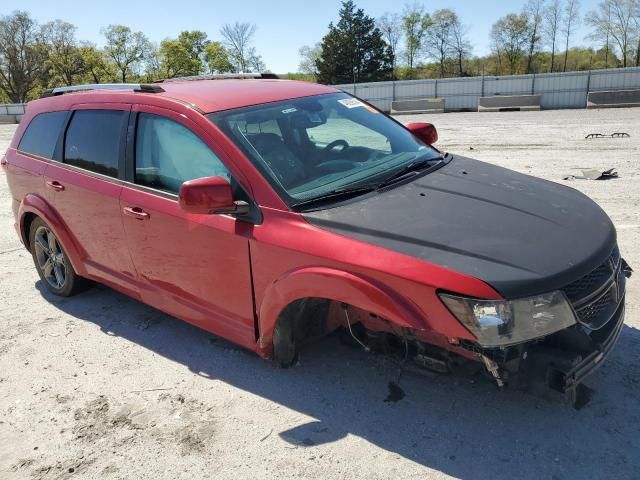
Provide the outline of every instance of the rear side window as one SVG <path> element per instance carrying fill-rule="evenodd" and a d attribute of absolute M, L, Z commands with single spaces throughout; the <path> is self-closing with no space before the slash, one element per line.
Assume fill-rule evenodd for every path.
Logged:
<path fill-rule="evenodd" d="M 66 134 L 64 150 L 64 163 L 72 165 L 94 172 L 113 177 L 118 177 L 118 167 L 120 155 L 121 139 L 128 112 L 116 110 L 79 110 L 74 113 Z"/>
<path fill-rule="evenodd" d="M 56 145 L 68 112 L 64 111 L 57 112 L 41 113 L 33 118 L 27 127 L 18 147 L 19 151 L 32 154 L 49 159 L 53 159 Z"/>
<path fill-rule="evenodd" d="M 185 181 L 204 177 L 219 176 L 230 180 L 230 173 L 223 163 L 207 145 L 194 133 L 183 125 L 166 118 L 151 114 L 141 113 L 138 120 L 136 140 L 135 169 L 135 183 L 174 193 L 179 191 L 180 185 Z"/>

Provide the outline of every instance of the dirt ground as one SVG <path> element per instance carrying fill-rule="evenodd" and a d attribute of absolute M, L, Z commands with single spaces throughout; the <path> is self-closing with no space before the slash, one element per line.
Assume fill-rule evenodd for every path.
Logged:
<path fill-rule="evenodd" d="M 112 479 L 244 479 L 300 478 L 319 479 L 461 478 L 466 479 L 569 479 L 640 478 L 640 109 L 617 110 L 447 114 L 428 117 L 400 117 L 401 121 L 428 120 L 439 126 L 440 148 L 495 163 L 578 188 L 599 203 L 615 222 L 623 255 L 639 272 L 628 283 L 626 324 L 617 348 L 588 384 L 597 390 L 591 404 L 581 411 L 514 392 L 499 392 L 490 382 L 464 380 L 452 376 L 406 374 L 401 383 L 407 397 L 395 404 L 384 403 L 388 383 L 398 373 L 392 364 L 329 338 L 304 350 L 298 367 L 284 371 L 222 340 L 101 286 L 73 298 L 61 299 L 48 294 L 39 282 L 30 256 L 21 246 L 13 229 L 9 195 L 3 174 L 0 179 L 0 474 L 1 480 L 89 478 Z M 616 167 L 621 178 L 609 181 L 561 180 L 568 174 L 579 174 L 581 168 L 606 169 Z M 631 138 L 585 140 L 586 133 L 629 132 Z M 15 127 L 0 125 L 0 151 L 6 147 Z"/>

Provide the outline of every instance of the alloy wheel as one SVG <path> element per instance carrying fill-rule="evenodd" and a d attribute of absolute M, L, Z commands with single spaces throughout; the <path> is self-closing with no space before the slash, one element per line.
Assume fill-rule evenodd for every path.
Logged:
<path fill-rule="evenodd" d="M 50 286 L 56 289 L 60 289 L 64 287 L 66 280 L 66 273 L 67 265 L 65 256 L 56 237 L 50 229 L 44 226 L 40 226 L 36 231 L 34 239 L 35 243 L 35 253 L 38 266 L 42 272 L 44 277 Z"/>

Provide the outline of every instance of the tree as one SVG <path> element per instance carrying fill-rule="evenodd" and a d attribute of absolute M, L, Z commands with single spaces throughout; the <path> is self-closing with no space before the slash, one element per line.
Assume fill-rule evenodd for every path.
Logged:
<path fill-rule="evenodd" d="M 563 68 L 563 72 L 566 72 L 568 52 L 569 50 L 570 38 L 575 31 L 579 23 L 580 18 L 579 15 L 579 6 L 580 8 L 579 0 L 566 0 L 564 12 L 564 24 L 562 29 L 565 39 L 565 52 Z"/>
<path fill-rule="evenodd" d="M 529 23 L 526 14 L 509 14 L 499 19 L 492 27 L 491 32 L 492 42 L 500 63 L 502 56 L 506 57 L 509 67 L 508 74 L 518 74 L 519 66 L 522 61 L 529 38 Z"/>
<path fill-rule="evenodd" d="M 141 32 L 133 32 L 129 27 L 122 25 L 109 25 L 103 32 L 106 39 L 105 53 L 114 63 L 119 73 L 120 78 L 123 83 L 126 83 L 127 77 L 137 73 L 136 68 L 144 61 L 147 54 L 151 48 L 151 44 L 145 35 Z"/>
<path fill-rule="evenodd" d="M 414 3 L 412 6 L 405 6 L 402 18 L 403 24 L 403 28 L 406 41 L 406 57 L 409 70 L 409 75 L 411 76 L 417 56 L 422 48 L 425 35 L 431 24 L 431 20 L 428 14 L 424 12 L 424 7 Z"/>
<path fill-rule="evenodd" d="M 43 38 L 46 44 L 48 53 L 46 63 L 55 84 L 61 84 L 69 86 L 74 84 L 77 76 L 81 75 L 85 70 L 83 58 L 75 36 L 76 26 L 58 19 L 54 21 L 44 24 L 42 28 Z"/>
<path fill-rule="evenodd" d="M 16 11 L 12 14 L 0 17 L 0 89 L 9 99 L 13 103 L 21 103 L 26 102 L 30 93 L 36 86 L 42 72 L 46 55 L 46 51 L 41 37 L 40 28 L 36 21 L 25 11 Z"/>
<path fill-rule="evenodd" d="M 402 18 L 397 13 L 386 13 L 377 20 L 377 25 L 381 32 L 389 48 L 393 79 L 395 79 L 395 73 L 397 62 L 399 46 L 403 33 L 403 27 Z"/>
<path fill-rule="evenodd" d="M 299 49 L 299 54 L 301 59 L 298 68 L 301 73 L 312 75 L 315 79 L 318 74 L 317 63 L 322 54 L 322 47 L 320 43 L 318 43 L 312 47 L 304 46 Z"/>
<path fill-rule="evenodd" d="M 144 62 L 144 73 L 143 75 L 146 82 L 153 82 L 167 77 L 163 76 L 163 65 L 162 65 L 164 58 L 157 43 L 151 43 Z"/>
<path fill-rule="evenodd" d="M 375 21 L 364 13 L 362 9 L 356 7 L 352 0 L 347 0 L 342 3 L 339 13 L 340 19 L 336 25 L 330 24 L 329 29 L 322 42 L 322 53 L 317 63 L 319 82 L 329 84 L 354 83 L 383 80 L 391 77 L 391 55 L 388 47 L 384 41 L 381 31 L 375 26 Z"/>
<path fill-rule="evenodd" d="M 221 43 L 216 41 L 211 41 L 205 48 L 204 55 L 204 59 L 207 65 L 208 71 L 210 73 L 224 73 L 233 72 L 234 68 L 229 58 L 229 55 L 227 51 Z"/>
<path fill-rule="evenodd" d="M 541 40 L 541 32 L 542 16 L 544 8 L 544 0 L 529 0 L 525 6 L 525 13 L 528 17 L 529 35 L 529 46 L 526 73 L 533 73 L 532 66 L 533 58 L 536 51 Z"/>
<path fill-rule="evenodd" d="M 160 61 L 159 65 L 162 78 L 170 78 L 195 75 L 198 75 L 202 66 L 199 58 L 194 58 L 187 45 L 176 39 L 174 40 L 168 39 L 162 41 L 158 52 Z"/>
<path fill-rule="evenodd" d="M 83 68 L 83 78 L 86 83 L 100 83 L 112 81 L 116 75 L 113 65 L 108 62 L 103 51 L 99 50 L 95 45 L 89 42 L 81 42 L 79 48 L 80 55 L 82 58 Z"/>
<path fill-rule="evenodd" d="M 557 46 L 557 42 L 560 26 L 562 19 L 562 9 L 560 0 L 551 0 L 551 1 L 544 10 L 543 15 L 543 30 L 548 42 L 551 46 L 551 60 L 549 72 L 554 72 L 555 56 Z"/>
<path fill-rule="evenodd" d="M 226 46 L 230 54 L 231 60 L 234 64 L 236 69 L 241 73 L 245 73 L 249 71 L 251 62 L 250 52 L 251 48 L 251 42 L 257 28 L 255 24 L 235 22 L 235 24 L 225 24 L 220 31 L 221 35 L 225 40 Z"/>
<path fill-rule="evenodd" d="M 445 71 L 446 63 L 452 51 L 452 34 L 453 24 L 460 22 L 455 12 L 447 8 L 436 10 L 431 16 L 431 24 L 426 33 L 425 44 L 427 54 L 433 58 L 439 63 L 440 77 L 445 77 Z"/>
<path fill-rule="evenodd" d="M 626 67 L 628 63 L 628 57 L 631 55 L 636 33 L 637 19 L 640 13 L 639 8 L 639 3 L 635 0 L 603 0 L 598 6 L 597 10 L 592 11 L 587 14 L 585 21 L 593 30 L 590 38 L 605 39 L 605 48 L 609 48 L 609 38 L 612 38 L 617 46 L 622 59 L 622 66 Z M 635 62 L 638 63 L 638 57 Z"/>
<path fill-rule="evenodd" d="M 457 61 L 458 67 L 458 72 L 460 77 L 465 76 L 463 62 L 470 54 L 472 50 L 472 46 L 467 37 L 469 28 L 462 24 L 459 19 L 452 24 L 451 34 L 452 40 L 452 49 Z"/>

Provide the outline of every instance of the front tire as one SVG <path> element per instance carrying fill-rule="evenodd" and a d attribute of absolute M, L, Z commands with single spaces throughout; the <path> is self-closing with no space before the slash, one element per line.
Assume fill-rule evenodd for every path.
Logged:
<path fill-rule="evenodd" d="M 35 218 L 30 226 L 29 239 L 32 256 L 38 273 L 43 284 L 50 292 L 63 297 L 71 296 L 79 292 L 82 286 L 82 278 L 77 275 L 58 239 L 48 225 L 41 218 Z"/>

